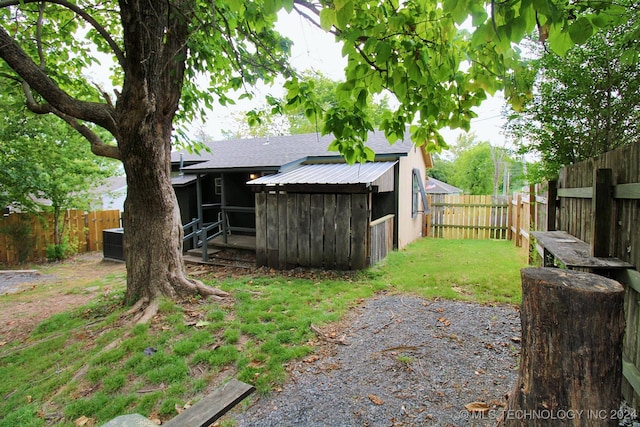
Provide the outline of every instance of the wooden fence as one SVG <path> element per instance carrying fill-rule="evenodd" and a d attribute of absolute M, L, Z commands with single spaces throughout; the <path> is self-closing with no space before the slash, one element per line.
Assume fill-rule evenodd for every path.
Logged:
<path fill-rule="evenodd" d="M 623 348 L 623 373 L 624 377 L 622 394 L 626 401 L 636 409 L 640 409 L 640 304 L 640 274 L 637 269 L 640 264 L 640 143 L 620 148 L 592 159 L 563 168 L 557 182 L 550 182 L 548 192 L 549 209 L 544 230 L 562 230 L 589 244 L 593 256 L 614 257 L 633 265 L 634 269 L 629 268 L 613 270 L 609 274 L 624 285 L 626 326 Z"/>
<path fill-rule="evenodd" d="M 430 213 L 427 217 L 428 225 L 427 236 L 450 239 L 507 239 L 509 232 L 509 210 L 510 206 L 509 199 L 504 197 L 459 195 L 430 195 L 429 199 Z"/>
<path fill-rule="evenodd" d="M 0 263 L 8 265 L 14 265 L 25 262 L 46 259 L 46 247 L 53 243 L 53 214 L 40 214 L 12 213 L 7 216 L 0 217 Z M 64 213 L 64 235 L 67 241 L 77 252 L 93 251 L 102 249 L 102 230 L 120 227 L 120 211 L 116 210 L 87 212 L 79 210 L 69 210 Z"/>

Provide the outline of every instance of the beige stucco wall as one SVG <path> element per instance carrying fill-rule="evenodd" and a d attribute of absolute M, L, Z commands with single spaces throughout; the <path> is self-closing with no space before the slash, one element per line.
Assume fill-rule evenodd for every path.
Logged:
<path fill-rule="evenodd" d="M 424 207 L 420 196 L 419 207 L 420 212 L 416 217 L 412 218 L 412 169 L 415 168 L 419 169 L 421 173 L 421 178 L 424 186 L 426 171 L 425 156 L 421 153 L 422 148 L 417 147 L 413 147 L 406 157 L 400 157 L 399 188 L 398 227 L 398 248 L 401 249 L 408 244 L 422 236 L 423 224 L 425 220 Z"/>

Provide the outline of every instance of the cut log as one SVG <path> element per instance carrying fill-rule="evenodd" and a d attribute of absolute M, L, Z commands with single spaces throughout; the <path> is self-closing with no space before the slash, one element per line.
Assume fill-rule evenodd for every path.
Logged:
<path fill-rule="evenodd" d="M 522 297 L 521 322 L 522 326 L 521 359 L 517 383 L 509 396 L 502 422 L 505 427 L 522 426 L 618 426 L 617 416 L 620 405 L 622 370 L 621 358 L 624 327 L 624 289 L 618 282 L 594 274 L 554 268 L 527 268 L 522 270 Z"/>

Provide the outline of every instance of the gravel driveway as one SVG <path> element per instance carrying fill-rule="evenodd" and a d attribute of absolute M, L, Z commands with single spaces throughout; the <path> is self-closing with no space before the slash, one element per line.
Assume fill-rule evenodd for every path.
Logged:
<path fill-rule="evenodd" d="M 365 302 L 355 310 L 344 323 L 345 329 L 335 334 L 326 334 L 332 342 L 304 360 L 290 366 L 290 380 L 278 391 L 268 396 L 257 397 L 246 411 L 235 416 L 239 427 L 254 426 L 473 426 L 494 425 L 506 396 L 517 379 L 520 328 L 519 311 L 515 307 L 504 305 L 491 306 L 452 301 L 430 301 L 414 297 L 393 295 L 379 297 Z M 487 406 L 483 419 L 471 419 L 465 405 L 475 402 L 481 407 Z"/>

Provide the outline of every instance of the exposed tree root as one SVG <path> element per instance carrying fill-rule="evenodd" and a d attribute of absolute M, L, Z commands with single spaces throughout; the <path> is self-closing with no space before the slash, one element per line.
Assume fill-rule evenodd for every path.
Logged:
<path fill-rule="evenodd" d="M 132 321 L 137 324 L 149 323 L 157 313 L 159 308 L 160 297 L 165 296 L 175 300 L 176 298 L 197 295 L 207 298 L 212 298 L 216 300 L 221 301 L 230 296 L 230 294 L 217 288 L 205 285 L 203 282 L 193 279 L 182 278 L 177 280 L 177 284 L 175 284 L 166 292 L 157 292 L 155 296 L 151 297 L 141 297 L 125 314 L 125 316 L 133 316 Z"/>
<path fill-rule="evenodd" d="M 196 279 L 188 279 L 189 285 L 186 285 L 201 296 L 206 297 L 212 297 L 217 300 L 222 300 L 230 296 L 228 293 L 217 288 L 205 285 L 204 283 Z"/>
<path fill-rule="evenodd" d="M 154 298 L 156 299 L 151 300 L 147 306 L 140 312 L 134 317 L 133 321 L 137 324 L 142 324 L 147 323 L 157 314 L 159 307 L 159 298 Z"/>

